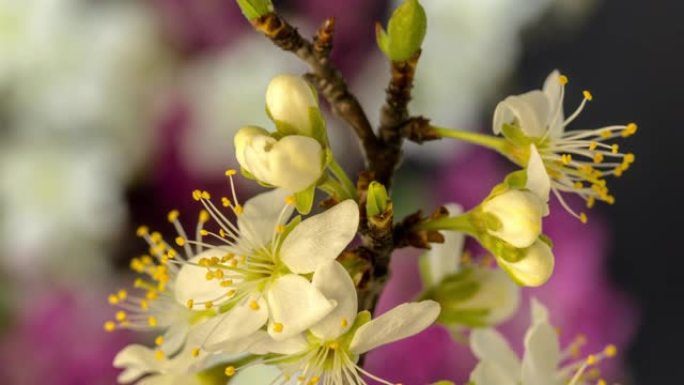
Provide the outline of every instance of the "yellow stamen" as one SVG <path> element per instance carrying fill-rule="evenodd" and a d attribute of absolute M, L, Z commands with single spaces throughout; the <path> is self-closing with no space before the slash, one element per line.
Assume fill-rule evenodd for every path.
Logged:
<path fill-rule="evenodd" d="M 192 309 L 194 305 L 194 300 L 192 299 L 188 299 L 186 303 L 186 306 L 190 309 Z"/>
<path fill-rule="evenodd" d="M 584 98 L 589 101 L 592 101 L 593 97 L 593 95 L 588 90 L 584 90 L 583 93 Z"/>
<path fill-rule="evenodd" d="M 164 360 L 165 356 L 164 352 L 161 350 L 156 350 L 155 353 L 155 358 L 160 361 Z"/>
<path fill-rule="evenodd" d="M 285 326 L 281 323 L 276 322 L 273 326 L 273 330 L 277 333 L 279 333 L 283 331 L 284 327 Z"/>
<path fill-rule="evenodd" d="M 564 75 L 560 75 L 559 78 L 559 83 L 562 85 L 566 85 L 568 82 L 569 81 L 567 76 Z"/>
<path fill-rule="evenodd" d="M 106 321 L 103 326 L 105 331 L 110 332 L 114 331 L 116 329 L 116 325 L 115 322 L 111 321 Z"/>
<path fill-rule="evenodd" d="M 237 174 L 237 171 L 234 169 L 229 169 L 225 171 L 225 175 L 228 176 L 233 176 Z"/>
<path fill-rule="evenodd" d="M 186 241 L 183 237 L 179 236 L 175 238 L 175 242 L 178 246 L 182 246 L 181 247 L 185 245 Z"/>
<path fill-rule="evenodd" d="M 249 304 L 250 309 L 255 310 L 253 311 L 258 311 L 260 308 L 259 304 L 254 300 L 252 300 Z"/>
<path fill-rule="evenodd" d="M 196 347 L 191 350 L 192 357 L 196 358 L 200 355 L 201 349 L 198 347 Z"/>
<path fill-rule="evenodd" d="M 176 221 L 178 219 L 179 215 L 179 211 L 174 209 L 169 212 L 167 216 L 167 220 L 172 223 Z"/>
<path fill-rule="evenodd" d="M 199 221 L 200 223 L 204 223 L 208 222 L 210 217 L 209 213 L 205 210 L 201 210 L 199 214 Z"/>
<path fill-rule="evenodd" d="M 164 337 L 160 335 L 155 338 L 155 345 L 160 346 L 164 343 Z"/>
<path fill-rule="evenodd" d="M 136 235 L 140 237 L 142 237 L 147 234 L 148 234 L 149 230 L 150 229 L 146 226 L 139 226 L 136 231 Z"/>
<path fill-rule="evenodd" d="M 226 376 L 231 377 L 234 375 L 235 375 L 236 371 L 235 367 L 231 366 L 227 366 L 224 372 Z"/>
<path fill-rule="evenodd" d="M 156 327 L 158 323 L 156 318 L 154 316 L 150 316 L 149 318 L 148 316 L 148 325 L 151 327 Z"/>

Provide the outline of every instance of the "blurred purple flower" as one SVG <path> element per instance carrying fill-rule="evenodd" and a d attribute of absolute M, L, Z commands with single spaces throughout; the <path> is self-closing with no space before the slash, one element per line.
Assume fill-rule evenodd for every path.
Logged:
<path fill-rule="evenodd" d="M 521 351 L 523 337 L 529 322 L 529 298 L 536 297 L 549 307 L 552 324 L 560 328 L 563 347 L 580 334 L 586 335 L 588 343 L 583 349 L 584 355 L 600 351 L 609 343 L 615 344 L 620 350 L 628 344 L 636 326 L 637 312 L 629 300 L 611 285 L 604 270 L 604 264 L 610 239 L 607 227 L 596 212 L 585 226 L 565 213 L 557 202 L 552 199 L 550 216 L 544 220 L 544 231 L 553 239 L 556 258 L 555 273 L 548 283 L 540 288 L 525 289 L 521 308 L 513 319 L 503 324 L 501 329 L 516 350 Z M 476 362 L 468 347 L 454 343 L 448 331 L 439 326 L 434 326 L 418 336 L 379 349 L 369 354 L 365 366 L 373 373 L 389 380 L 416 385 L 422 385 L 445 379 L 465 383 Z M 440 202 L 457 201 L 468 210 L 484 198 L 493 186 L 501 181 L 504 174 L 496 154 L 476 150 L 441 177 Z M 417 264 L 417 252 L 395 254 L 392 263 L 392 276 L 379 304 L 378 311 L 383 312 L 394 306 L 414 298 L 421 288 Z M 620 356 L 600 365 L 606 379 L 620 380 Z"/>
<path fill-rule="evenodd" d="M 131 335 L 124 332 L 106 333 L 102 328 L 103 322 L 113 313 L 106 303 L 106 295 L 90 288 L 77 292 L 58 289 L 52 287 L 44 293 L 21 303 L 13 323 L 0 337 L 0 383 L 18 385 L 110 385 L 115 383 L 119 370 L 112 367 L 112 359 L 118 351 L 131 341 Z"/>

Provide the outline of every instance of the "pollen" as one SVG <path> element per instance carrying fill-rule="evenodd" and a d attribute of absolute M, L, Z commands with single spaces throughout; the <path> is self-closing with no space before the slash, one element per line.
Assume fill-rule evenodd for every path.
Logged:
<path fill-rule="evenodd" d="M 591 101 L 593 100 L 593 96 L 590 91 L 586 90 L 583 91 L 583 96 L 587 101 Z"/>
<path fill-rule="evenodd" d="M 273 326 L 273 330 L 277 333 L 281 333 L 283 331 L 284 327 L 285 326 L 281 323 L 276 322 Z"/>
<path fill-rule="evenodd" d="M 589 150 L 592 151 L 596 150 L 596 149 L 598 145 L 599 144 L 595 141 L 591 141 L 589 145 Z"/>
<path fill-rule="evenodd" d="M 222 206 L 225 207 L 229 207 L 231 206 L 231 202 L 227 197 L 223 197 L 221 198 Z"/>
<path fill-rule="evenodd" d="M 598 362 L 598 358 L 594 355 L 589 355 L 588 357 L 587 355 L 586 361 L 587 365 L 593 365 L 597 363 Z"/>
<path fill-rule="evenodd" d="M 207 210 L 201 210 L 199 214 L 199 222 L 201 223 L 205 223 L 209 221 L 210 216 Z"/>
<path fill-rule="evenodd" d="M 235 367 L 231 366 L 227 366 L 229 367 L 226 367 L 224 372 L 226 376 L 231 377 L 235 375 L 236 371 Z"/>
<path fill-rule="evenodd" d="M 149 316 L 147 322 L 148 320 L 148 325 L 151 327 L 156 327 L 158 323 L 157 319 L 153 316 Z"/>
<path fill-rule="evenodd" d="M 185 238 L 179 236 L 175 238 L 175 242 L 177 245 L 182 247 L 183 246 L 187 243 L 186 242 Z"/>
<path fill-rule="evenodd" d="M 127 315 L 125 311 L 118 311 L 115 315 L 115 319 L 120 322 L 125 320 L 127 317 Z"/>
<path fill-rule="evenodd" d="M 164 360 L 165 356 L 164 352 L 161 350 L 156 350 L 155 353 L 155 358 L 160 361 Z"/>
<path fill-rule="evenodd" d="M 615 345 L 611 344 L 604 348 L 604 353 L 606 356 L 607 357 L 611 358 L 616 356 L 617 352 L 617 348 Z"/>
<path fill-rule="evenodd" d="M 612 144 L 611 147 L 611 153 L 614 154 L 618 154 L 619 152 L 619 145 L 617 144 Z"/>
<path fill-rule="evenodd" d="M 169 212 L 167 216 L 167 220 L 172 223 L 178 220 L 179 215 L 179 211 L 174 209 Z"/>
<path fill-rule="evenodd" d="M 243 207 L 240 205 L 235 205 L 234 210 L 235 214 L 237 215 L 241 215 L 243 212 Z"/>
<path fill-rule="evenodd" d="M 114 294 L 112 294 L 108 296 L 108 300 L 109 304 L 114 305 L 118 304 L 119 302 L 119 298 Z"/>
<path fill-rule="evenodd" d="M 232 176 L 236 175 L 237 173 L 238 172 L 234 169 L 229 169 L 225 171 L 225 175 L 229 177 Z"/>
<path fill-rule="evenodd" d="M 569 81 L 567 76 L 564 75 L 560 75 L 559 78 L 559 83 L 562 85 L 566 85 L 568 82 Z"/>
<path fill-rule="evenodd" d="M 201 349 L 198 347 L 196 347 L 192 349 L 191 353 L 192 357 L 196 358 L 200 355 Z"/>
<path fill-rule="evenodd" d="M 149 230 L 150 229 L 146 226 L 139 226 L 136 231 L 136 235 L 140 237 L 142 237 L 148 234 Z"/>
<path fill-rule="evenodd" d="M 569 154 L 562 154 L 561 157 L 561 162 L 562 164 L 567 166 L 568 165 L 572 162 L 572 156 Z"/>
<path fill-rule="evenodd" d="M 202 199 L 202 192 L 199 190 L 195 190 L 192 192 L 192 196 L 195 201 L 198 201 Z"/>
<path fill-rule="evenodd" d="M 161 336 L 157 336 L 154 341 L 155 345 L 160 346 L 164 343 L 164 337 L 160 335 Z"/>
<path fill-rule="evenodd" d="M 581 214 L 580 212 L 580 218 L 579 218 L 582 223 L 585 224 L 588 222 L 588 218 L 586 214 L 587 213 L 582 212 Z"/>
<path fill-rule="evenodd" d="M 634 135 L 637 131 L 638 127 L 637 124 L 633 123 L 629 123 L 621 133 L 621 136 L 626 138 L 627 137 Z"/>
<path fill-rule="evenodd" d="M 596 153 L 593 158 L 593 162 L 596 164 L 602 163 L 604 159 L 604 155 L 601 153 Z"/>
<path fill-rule="evenodd" d="M 346 318 L 344 318 L 340 321 L 340 325 L 342 328 L 346 328 L 348 326 L 348 322 Z"/>
<path fill-rule="evenodd" d="M 105 331 L 110 332 L 114 331 L 116 329 L 116 325 L 115 322 L 111 321 L 108 321 L 104 323 L 103 327 Z"/>
<path fill-rule="evenodd" d="M 207 200 L 211 199 L 211 195 L 206 190 L 201 192 L 201 198 Z"/>

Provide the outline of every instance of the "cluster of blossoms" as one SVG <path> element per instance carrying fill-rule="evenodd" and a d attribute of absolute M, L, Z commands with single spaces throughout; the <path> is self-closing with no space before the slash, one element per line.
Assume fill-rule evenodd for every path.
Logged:
<path fill-rule="evenodd" d="M 300 76 L 282 75 L 273 78 L 266 92 L 266 111 L 276 130 L 245 126 L 233 137 L 241 175 L 269 189 L 240 204 L 236 191 L 237 170 L 226 170 L 230 194 L 215 201 L 207 191 L 195 190 L 191 196 L 201 206 L 193 239 L 188 235 L 175 209 L 167 217 L 178 233 L 173 242 L 167 242 L 161 234 L 140 226 L 138 233 L 149 245 L 149 254 L 131 260 L 131 269 L 143 276 L 134 282 L 138 295 L 121 290 L 111 295 L 108 301 L 119 309 L 104 326 L 106 330 L 126 329 L 155 331 L 154 348 L 133 344 L 117 354 L 113 365 L 124 369 L 119 379 L 121 383 L 158 384 L 252 384 L 365 385 L 369 379 L 388 385 L 396 384 L 362 369 L 361 356 L 380 346 L 415 335 L 436 322 L 468 340 L 480 362 L 470 377 L 475 385 L 512 385 L 587 384 L 597 376 L 589 367 L 617 353 L 614 346 L 577 361 L 581 338 L 563 352 L 544 305 L 532 302 L 532 324 L 525 338 L 525 352 L 522 362 L 498 333 L 490 328 L 510 318 L 519 307 L 521 287 L 542 286 L 555 270 L 552 243 L 541 227 L 552 191 L 574 215 L 560 193 L 575 192 L 591 205 L 597 199 L 612 202 L 603 176 L 625 172 L 635 156 L 620 153 L 617 146 L 604 143 L 605 139 L 633 134 L 637 127 L 633 124 L 569 133 L 563 131 L 592 97 L 587 92 L 580 108 L 567 119 L 561 110 L 565 77 L 553 71 L 542 90 L 509 97 L 496 107 L 493 132 L 505 135 L 501 138 L 430 127 L 430 132 L 482 144 L 498 150 L 523 168 L 510 174 L 475 207 L 465 212 L 458 204 L 449 204 L 429 218 L 415 217 L 396 229 L 392 227 L 392 202 L 387 188 L 375 179 L 355 185 L 335 159 L 331 149 L 316 90 Z M 367 293 L 382 289 L 379 258 L 368 258 L 376 244 L 391 242 L 379 235 L 384 231 L 397 238 L 403 234 L 429 250 L 420 260 L 424 290 L 415 302 L 405 303 L 375 317 Z M 410 62 L 416 56 L 404 42 L 420 41 L 425 32 L 424 13 L 416 0 L 407 0 L 395 13 L 386 32 L 379 28 L 379 45 L 394 64 Z M 253 24 L 265 17 L 277 17 L 268 1 L 237 1 Z M 476 260 L 463 250 L 466 235 L 475 238 L 492 256 Z M 310 214 L 318 189 L 327 195 L 320 213 Z M 257 380 L 251 377 L 250 369 L 256 368 L 265 375 Z M 361 246 L 353 248 L 358 233 Z"/>

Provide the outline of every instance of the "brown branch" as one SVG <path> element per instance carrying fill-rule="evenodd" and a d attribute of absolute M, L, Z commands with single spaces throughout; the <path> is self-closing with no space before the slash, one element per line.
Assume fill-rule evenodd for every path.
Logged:
<path fill-rule="evenodd" d="M 334 21 L 327 19 L 320 31 L 315 45 L 300 35 L 297 29 L 288 23 L 281 17 L 275 13 L 270 13 L 252 21 L 253 26 L 268 38 L 277 46 L 286 51 L 293 53 L 310 66 L 311 72 L 307 77 L 318 89 L 331 106 L 333 112 L 353 128 L 362 145 L 368 168 L 372 170 L 377 168 L 378 156 L 382 151 L 381 143 L 374 133 L 366 114 L 357 99 L 348 89 L 346 82 L 339 71 L 333 66 L 328 57 L 334 28 Z"/>

